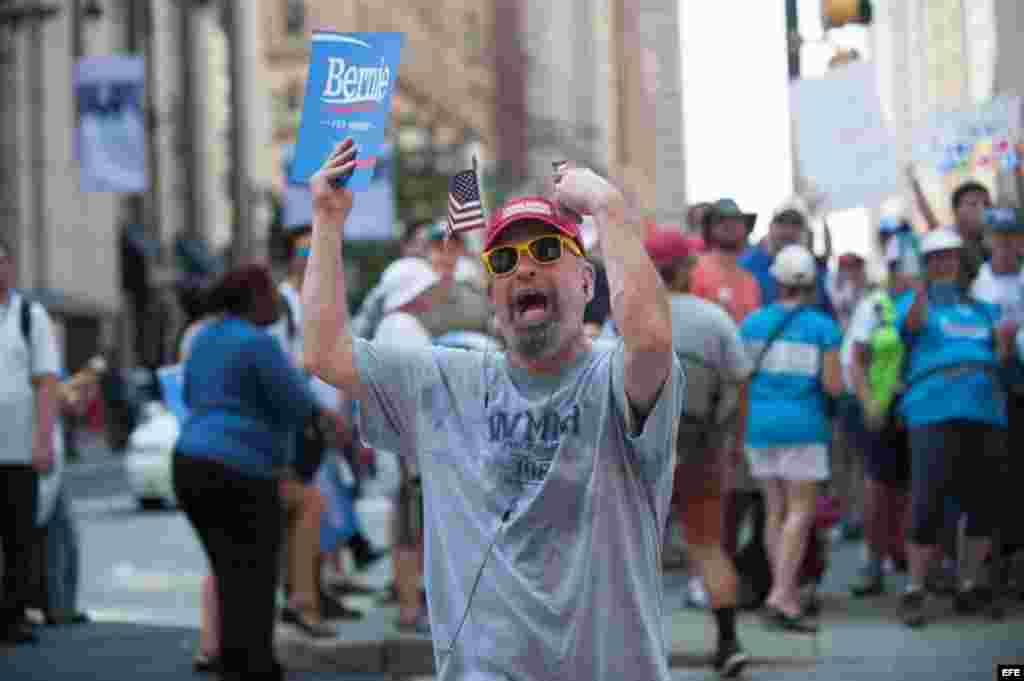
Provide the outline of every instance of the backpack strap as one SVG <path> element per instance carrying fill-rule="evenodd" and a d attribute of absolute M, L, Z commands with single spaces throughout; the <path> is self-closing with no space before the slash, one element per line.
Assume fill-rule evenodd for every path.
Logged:
<path fill-rule="evenodd" d="M 32 341 L 32 326 L 31 301 L 20 295 L 20 328 L 22 336 L 27 346 L 31 349 Z"/>
<path fill-rule="evenodd" d="M 779 339 L 784 331 L 790 324 L 806 307 L 805 305 L 797 305 L 790 311 L 772 331 L 765 340 L 763 345 L 754 363 L 753 369 L 750 375 L 751 380 L 759 373 L 761 369 L 768 352 L 773 344 Z"/>
<path fill-rule="evenodd" d="M 23 295 L 19 295 L 19 302 L 20 306 L 19 313 L 19 321 L 20 329 L 25 345 L 28 350 L 27 354 L 29 363 L 30 375 L 33 373 L 33 365 L 32 322 L 32 301 L 27 298 Z"/>

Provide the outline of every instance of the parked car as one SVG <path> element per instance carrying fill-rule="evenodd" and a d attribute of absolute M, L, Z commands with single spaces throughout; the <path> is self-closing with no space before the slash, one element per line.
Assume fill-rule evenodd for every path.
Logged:
<path fill-rule="evenodd" d="M 180 429 L 178 419 L 162 402 L 152 401 L 143 406 L 141 422 L 130 435 L 125 451 L 123 465 L 133 495 L 143 511 L 177 506 L 172 483 L 172 455 Z"/>

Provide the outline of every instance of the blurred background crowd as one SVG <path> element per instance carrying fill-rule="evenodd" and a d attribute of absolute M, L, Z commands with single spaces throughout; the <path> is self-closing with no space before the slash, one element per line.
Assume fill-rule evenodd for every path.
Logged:
<path fill-rule="evenodd" d="M 124 454 L 134 493 L 145 508 L 178 501 L 203 539 L 214 572 L 231 541 L 205 534 L 218 518 L 197 492 L 212 479 L 202 469 L 171 471 L 171 449 L 229 452 L 218 427 L 188 419 L 189 401 L 216 403 L 232 379 L 215 359 L 224 342 L 251 342 L 248 328 L 225 328 L 225 314 L 272 332 L 254 365 L 278 391 L 253 408 L 269 423 L 248 424 L 259 479 L 288 451 L 300 464 L 279 492 L 282 535 L 253 538 L 253 550 L 287 554 L 280 617 L 313 637 L 335 636 L 324 619 L 359 618 L 343 598 L 363 589 L 345 571 L 366 569 L 382 558 L 353 509 L 380 466 L 396 470 L 391 542 L 393 584 L 382 600 L 398 604 L 398 629 L 429 632 L 418 576 L 420 561 L 417 471 L 360 445 L 354 404 L 301 372 L 301 280 L 309 250 L 309 190 L 286 181 L 301 114 L 312 29 L 396 30 L 407 36 L 387 143 L 368 191 L 358 194 L 344 249 L 350 309 L 358 336 L 498 350 L 477 232 L 448 239 L 445 220 L 449 176 L 480 159 L 481 193 L 488 209 L 519 193 L 544 193 L 553 160 L 569 158 L 615 180 L 629 200 L 637 228 L 672 289 L 708 300 L 728 314 L 753 365 L 779 304 L 797 300 L 815 309 L 813 328 L 799 331 L 829 369 L 798 389 L 758 374 L 749 391 L 748 444 L 729 484 L 725 538 L 749 604 L 776 603 L 798 630 L 815 607 L 813 588 L 826 568 L 828 541 L 865 539 L 864 569 L 850 589 L 855 597 L 883 593 L 887 573 L 909 570 L 911 585 L 956 595 L 958 610 L 973 613 L 992 599 L 977 575 L 993 548 L 969 543 L 1007 525 L 1005 513 L 976 494 L 999 477 L 995 462 L 942 504 L 967 437 L 992 437 L 991 451 L 1011 451 L 1020 440 L 1013 426 L 1019 327 L 1024 311 L 1024 237 L 1021 109 L 1023 6 L 1016 0 L 804 0 L 637 3 L 626 0 L 385 2 L 309 0 L 0 0 L 0 237 L 10 285 L 47 310 L 60 374 L 80 377 L 63 403 L 63 456 L 74 462 L 81 437 Z M 592 338 L 615 338 L 600 245 L 586 221 L 582 239 L 599 277 L 584 323 Z M 215 668 L 219 647 L 218 580 L 206 578 L 198 668 Z M 666 565 L 686 566 L 685 538 L 673 523 L 666 541 Z M 773 468 L 759 453 L 780 443 L 810 447 Z M 56 621 L 82 619 L 72 595 L 42 611 Z M 890 424 L 890 395 L 911 384 L 919 390 Z M 708 593 L 696 569 L 687 594 L 693 607 L 708 607 Z M 917 428 L 919 449 L 951 452 L 927 465 L 906 435 Z M 891 356 L 899 353 L 896 380 L 871 363 Z M 295 442 L 267 444 L 275 427 L 296 430 Z M 947 308 L 960 317 L 932 329 L 920 299 L 936 319 Z M 207 392 L 179 395 L 182 371 Z M 805 488 L 766 485 L 764 478 L 815 483 Z M 767 375 L 797 360 L 768 356 Z M 762 539 L 751 540 L 736 546 L 744 522 Z M 904 603 L 909 624 L 921 615 L 912 597 Z M 766 555 L 774 537 L 786 547 L 784 557 Z M 778 400 L 799 405 L 778 416 Z M 820 416 L 821 427 L 808 435 L 805 425 Z"/>

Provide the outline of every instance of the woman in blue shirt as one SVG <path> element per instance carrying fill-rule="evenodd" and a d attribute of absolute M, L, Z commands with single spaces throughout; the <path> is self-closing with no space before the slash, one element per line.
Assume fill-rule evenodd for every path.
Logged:
<path fill-rule="evenodd" d="M 216 579 L 220 616 L 220 666 L 224 679 L 283 679 L 283 673 L 273 654 L 273 635 L 283 513 L 278 490 L 278 477 L 287 475 L 295 433 L 311 416 L 315 405 L 306 380 L 292 365 L 277 341 L 264 328 L 278 319 L 277 293 L 266 267 L 254 264 L 227 273 L 210 294 L 210 312 L 214 316 L 197 335 L 184 367 L 184 402 L 190 412 L 178 439 L 173 465 L 175 495 L 200 538 Z"/>
<path fill-rule="evenodd" d="M 900 326 L 907 339 L 908 352 L 904 379 L 906 386 L 898 410 L 908 429 L 911 452 L 911 513 L 908 548 L 910 579 L 902 604 L 904 622 L 909 626 L 921 626 L 925 621 L 925 581 L 939 553 L 939 537 L 944 518 L 944 500 L 950 496 L 959 500 L 968 520 L 961 583 L 956 599 L 957 611 L 968 612 L 978 609 L 988 595 L 976 583 L 988 550 L 999 497 L 991 492 L 1006 445 L 1006 397 L 1000 381 L 1000 359 L 1010 357 L 1009 346 L 996 331 L 1000 315 L 998 307 L 969 298 L 961 285 L 964 243 L 954 230 L 936 228 L 922 239 L 921 250 L 926 277 L 900 311 Z"/>
<path fill-rule="evenodd" d="M 789 245 L 780 251 L 772 266 L 772 274 L 779 285 L 779 301 L 757 311 L 745 320 L 740 330 L 755 364 L 749 395 L 750 403 L 747 433 L 747 456 L 753 475 L 762 487 L 766 505 L 765 547 L 772 564 L 773 585 L 764 606 L 770 623 L 785 629 L 804 632 L 815 631 L 816 625 L 804 618 L 798 591 L 798 575 L 815 519 L 819 483 L 829 477 L 828 446 L 831 436 L 827 397 L 838 397 L 843 388 L 839 356 L 841 332 L 837 324 L 813 304 L 817 269 L 814 256 L 802 245 Z"/>

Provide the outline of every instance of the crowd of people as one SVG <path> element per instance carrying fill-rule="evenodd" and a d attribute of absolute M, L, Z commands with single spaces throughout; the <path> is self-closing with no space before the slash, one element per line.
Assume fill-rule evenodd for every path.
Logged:
<path fill-rule="evenodd" d="M 431 636 L 443 681 L 512 668 L 561 669 L 568 678 L 669 678 L 661 622 L 661 565 L 675 525 L 684 539 L 693 602 L 708 608 L 718 635 L 714 666 L 725 677 L 737 676 L 749 660 L 736 632 L 737 611 L 758 608 L 770 626 L 807 634 L 817 631 L 815 587 L 828 561 L 822 517 L 841 515 L 838 536 L 865 539 L 864 563 L 849 591 L 859 599 L 884 594 L 888 572 L 907 571 L 901 618 L 915 628 L 931 619 L 930 594 L 952 595 L 958 613 L 977 613 L 993 600 L 994 559 L 1017 538 L 994 490 L 1008 477 L 1009 449 L 1020 439 L 1024 340 L 1024 218 L 1014 209 L 993 208 L 985 186 L 967 182 L 951 197 L 956 224 L 917 231 L 903 218 L 886 218 L 877 226 L 886 279 L 876 288 L 869 281 L 866 254 L 814 255 L 809 213 L 792 203 L 773 214 L 765 238 L 751 241 L 757 217 L 727 198 L 689 208 L 687 230 L 655 229 L 642 238 L 626 222 L 623 195 L 602 177 L 567 163 L 557 170 L 552 195 L 512 199 L 490 215 L 481 255 L 440 219 L 411 227 L 401 251 L 352 315 L 347 309 L 340 232 L 355 197 L 332 181 L 351 172 L 357 151 L 343 143 L 313 180 L 314 221 L 290 231 L 287 276 L 276 286 L 266 265 L 247 265 L 224 274 L 195 305 L 180 344 L 186 414 L 173 460 L 174 490 L 208 557 L 195 669 L 231 678 L 283 678 L 271 644 L 278 619 L 317 639 L 338 635 L 324 620 L 361 617 L 343 598 L 367 590 L 345 575 L 344 551 L 361 571 L 384 555 L 367 538 L 354 507 L 362 482 L 382 456 L 393 456 L 401 470 L 390 531 L 393 584 L 380 600 L 398 605 L 397 629 Z M 50 394 L 58 366 L 45 338 L 27 343 L 13 321 L 18 299 L 9 275 L 0 291 L 3 361 L 24 384 L 3 398 L 29 415 L 20 444 L 0 448 L 0 480 L 9 498 L 36 493 L 29 484 L 52 467 Z M 4 637 L 26 640 L 28 517 L 4 515 Z M 578 214 L 593 219 L 598 244 L 586 252 Z M 54 610 L 54 618 L 81 618 L 72 601 Z M 739 546 L 744 524 L 753 525 L 755 540 Z M 40 308 L 35 333 L 47 334 L 47 317 Z"/>

